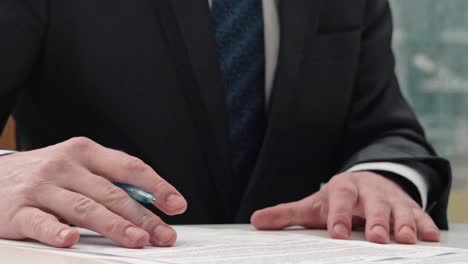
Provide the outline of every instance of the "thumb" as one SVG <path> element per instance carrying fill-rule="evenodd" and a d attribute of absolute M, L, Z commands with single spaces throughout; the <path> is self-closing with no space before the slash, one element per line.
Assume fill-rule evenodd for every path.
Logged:
<path fill-rule="evenodd" d="M 326 228 L 327 218 L 326 206 L 321 200 L 315 199 L 311 199 L 312 197 L 305 198 L 306 199 L 290 203 L 282 204 L 256 211 L 251 218 L 251 222 L 254 227 L 259 230 L 278 230 L 293 226 L 302 226 L 308 228 Z"/>

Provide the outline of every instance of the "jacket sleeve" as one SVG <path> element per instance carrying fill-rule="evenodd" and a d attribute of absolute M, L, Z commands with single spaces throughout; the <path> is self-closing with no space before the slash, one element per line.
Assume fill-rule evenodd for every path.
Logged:
<path fill-rule="evenodd" d="M 47 5 L 45 0 L 0 0 L 0 132 L 2 131 L 8 117 L 15 105 L 22 88 L 26 87 L 32 80 L 32 72 L 34 67 L 38 60 L 41 47 L 41 43 L 45 34 L 45 30 L 47 21 Z"/>
<path fill-rule="evenodd" d="M 370 162 L 388 162 L 399 163 L 413 168 L 422 174 L 428 184 L 429 189 L 427 210 L 439 227 L 443 229 L 448 228 L 446 211 L 451 181 L 451 175 L 449 162 L 438 157 L 426 139 L 423 130 L 411 108 L 402 96 L 395 74 L 395 62 L 391 46 L 393 28 L 390 7 L 387 0 L 367 0 L 362 32 L 360 58 L 351 108 L 348 117 L 345 133 L 342 160 L 343 160 L 342 169 L 344 171 L 358 164 Z"/>

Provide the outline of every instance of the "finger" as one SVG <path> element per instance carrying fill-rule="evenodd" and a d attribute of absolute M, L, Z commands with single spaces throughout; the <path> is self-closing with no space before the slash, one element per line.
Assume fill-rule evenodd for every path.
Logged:
<path fill-rule="evenodd" d="M 169 215 L 174 215 L 184 213 L 187 207 L 187 202 L 179 192 L 170 184 L 161 177 L 149 166 L 139 159 L 131 156 L 119 151 L 106 148 L 88 139 L 80 138 L 69 140 L 68 145 L 70 155 L 74 155 L 82 164 L 92 172 L 103 177 L 113 182 L 119 182 L 131 184 L 139 187 L 153 194 L 156 198 L 155 204 L 160 210 Z"/>
<path fill-rule="evenodd" d="M 413 210 L 413 214 L 415 215 L 418 234 L 421 241 L 435 242 L 439 242 L 440 240 L 440 231 L 435 224 L 431 217 L 421 209 L 419 208 L 414 208 Z"/>
<path fill-rule="evenodd" d="M 416 231 L 417 229 L 416 224 L 415 217 L 410 207 L 403 205 L 398 204 L 393 206 L 392 212 L 394 225 L 393 227 L 395 240 L 399 243 L 406 244 L 415 244 L 417 241 L 417 235 Z"/>
<path fill-rule="evenodd" d="M 353 210 L 357 202 L 358 196 L 358 190 L 355 184 L 350 181 L 344 181 L 338 182 L 331 182 L 327 189 L 329 204 L 329 211 L 327 224 L 328 232 L 332 238 L 343 239 L 347 239 L 351 236 Z"/>
<path fill-rule="evenodd" d="M 55 247 L 66 248 L 73 246 L 79 239 L 80 235 L 78 231 L 65 224 L 60 223 L 57 218 L 36 208 L 29 207 L 25 207 L 16 214 L 13 221 L 18 225 L 18 229 L 22 236 L 36 240 Z"/>
<path fill-rule="evenodd" d="M 102 205 L 83 195 L 60 188 L 56 187 L 49 187 L 44 193 L 48 195 L 37 195 L 36 199 L 41 207 L 51 211 L 75 225 L 95 231 L 115 241 L 125 247 L 132 248 L 140 248 L 145 246 L 149 240 L 149 236 L 147 232 L 121 217 L 110 211 Z"/>
<path fill-rule="evenodd" d="M 385 198 L 376 195 L 364 200 L 364 209 L 366 221 L 366 231 L 365 231 L 367 240 L 371 242 L 385 244 L 389 242 L 390 238 L 390 228 L 391 206 Z"/>
<path fill-rule="evenodd" d="M 254 227 L 260 230 L 278 230 L 293 226 L 302 226 L 308 228 L 326 228 L 326 217 L 327 215 L 325 203 L 316 194 L 299 201 L 275 206 L 256 211 L 251 218 L 251 222 Z"/>
<path fill-rule="evenodd" d="M 157 216 L 152 212 L 141 205 L 128 196 L 126 192 L 116 186 L 104 178 L 93 174 L 83 169 L 79 177 L 69 177 L 69 179 L 62 187 L 84 195 L 103 205 L 108 209 L 118 215 L 144 229 L 150 234 L 150 243 L 155 246 L 170 246 L 174 244 L 177 236 L 175 230 L 165 223 Z"/>

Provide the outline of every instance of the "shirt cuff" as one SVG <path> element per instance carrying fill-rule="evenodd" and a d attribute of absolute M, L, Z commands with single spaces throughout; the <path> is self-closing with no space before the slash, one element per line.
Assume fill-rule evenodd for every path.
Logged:
<path fill-rule="evenodd" d="M 428 182 L 419 172 L 412 168 L 401 164 L 389 162 L 371 162 L 355 165 L 346 171 L 351 172 L 377 170 L 390 172 L 405 178 L 415 185 L 420 195 L 423 210 L 427 209 L 428 191 Z"/>
<path fill-rule="evenodd" d="M 0 156 L 11 154 L 16 153 L 16 151 L 6 150 L 1 150 L 0 148 Z"/>

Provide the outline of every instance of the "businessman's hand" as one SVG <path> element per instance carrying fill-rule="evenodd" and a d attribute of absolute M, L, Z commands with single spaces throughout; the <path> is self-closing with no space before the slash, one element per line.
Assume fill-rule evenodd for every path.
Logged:
<path fill-rule="evenodd" d="M 157 199 L 155 204 L 160 210 L 169 215 L 181 214 L 187 209 L 187 203 L 180 193 L 142 161 L 118 151 L 103 147 L 86 138 L 75 138 L 63 143 L 37 150 L 0 157 L 0 238 L 11 239 L 20 239 L 31 238 L 56 247 L 69 247 L 75 244 L 79 238 L 79 232 L 58 220 L 96 231 L 126 247 L 137 248 L 145 246 L 148 242 L 156 246 L 170 246 L 176 241 L 176 232 L 150 211 L 131 199 L 124 191 L 115 186 L 110 182 L 120 182 L 132 184 L 153 193 Z"/>
<path fill-rule="evenodd" d="M 423 211 L 420 206 L 397 185 L 393 182 L 377 174 L 369 172 L 343 173 L 334 177 L 318 192 L 302 200 L 291 203 L 282 204 L 255 212 L 250 220 L 257 229 L 281 229 L 291 226 L 301 226 L 316 229 L 327 228 L 331 237 L 339 239 L 349 239 L 352 228 L 364 224 L 366 237 L 369 241 L 379 243 L 388 243 L 392 232 L 397 242 L 407 244 L 415 244 L 418 238 L 424 241 L 439 241 L 440 233 L 430 216 Z"/>

